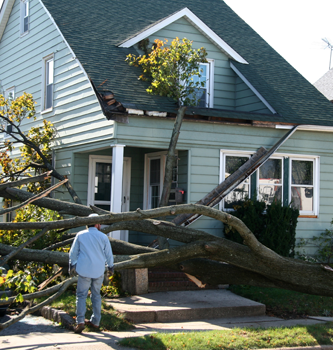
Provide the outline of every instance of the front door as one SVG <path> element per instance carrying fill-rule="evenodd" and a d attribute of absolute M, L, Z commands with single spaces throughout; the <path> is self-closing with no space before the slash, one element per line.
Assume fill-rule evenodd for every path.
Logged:
<path fill-rule="evenodd" d="M 90 155 L 89 158 L 88 190 L 87 204 L 96 206 L 102 209 L 110 211 L 111 209 L 111 190 L 112 168 L 112 156 L 104 156 Z M 129 211 L 130 185 L 130 158 L 124 158 L 123 169 L 122 194 L 122 212 Z M 128 242 L 128 231 L 121 231 L 121 239 Z"/>

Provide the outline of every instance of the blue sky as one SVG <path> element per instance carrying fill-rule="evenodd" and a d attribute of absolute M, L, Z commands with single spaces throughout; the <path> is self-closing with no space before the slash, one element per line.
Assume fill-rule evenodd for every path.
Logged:
<path fill-rule="evenodd" d="M 333 0 L 224 0 L 228 5 L 241 17 L 278 52 L 306 78 L 312 83 L 316 81 L 329 70 L 330 50 L 326 48 L 322 38 L 327 38 L 333 44 L 333 22 L 332 18 L 333 10 Z M 2 2 L 4 0 L 0 0 L 0 7 Z"/>

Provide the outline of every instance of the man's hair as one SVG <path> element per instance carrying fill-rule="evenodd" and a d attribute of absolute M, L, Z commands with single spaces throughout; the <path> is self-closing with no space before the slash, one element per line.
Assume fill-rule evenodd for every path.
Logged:
<path fill-rule="evenodd" d="M 99 216 L 97 213 L 93 213 L 88 216 L 89 217 L 95 217 Z M 97 224 L 93 224 L 91 225 L 87 225 L 86 228 L 96 227 L 94 226 Z"/>

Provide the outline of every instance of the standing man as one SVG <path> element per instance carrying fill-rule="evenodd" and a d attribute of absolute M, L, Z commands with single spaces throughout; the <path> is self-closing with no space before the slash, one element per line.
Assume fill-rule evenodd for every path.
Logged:
<path fill-rule="evenodd" d="M 76 296 L 76 325 L 74 329 L 74 333 L 81 333 L 87 324 L 98 330 L 101 317 L 101 298 L 100 291 L 104 278 L 105 266 L 108 265 L 108 276 L 113 276 L 113 256 L 110 242 L 106 235 L 100 231 L 101 224 L 87 226 L 86 230 L 80 231 L 76 236 L 69 253 L 69 269 L 70 275 L 77 273 L 78 277 Z M 93 313 L 89 321 L 85 322 L 86 300 L 89 288 L 91 289 L 91 297 Z M 89 217 L 93 217 L 98 216 L 98 214 L 90 214 Z"/>

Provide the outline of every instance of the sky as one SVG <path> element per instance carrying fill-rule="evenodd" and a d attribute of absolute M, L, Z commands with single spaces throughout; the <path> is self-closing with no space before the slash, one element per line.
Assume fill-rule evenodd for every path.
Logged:
<path fill-rule="evenodd" d="M 332 18 L 333 10 L 333 0 L 223 0 L 281 55 L 311 83 L 315 82 L 329 70 L 330 58 L 330 51 L 322 39 L 326 37 L 333 46 L 333 22 Z M 0 7 L 3 1 L 4 0 L 0 0 Z M 333 67 L 333 57 L 331 66 Z"/>
<path fill-rule="evenodd" d="M 311 83 L 315 82 L 329 70 L 330 58 L 330 50 L 322 39 L 326 37 L 333 46 L 333 22 L 332 18 L 333 10 L 333 0 L 224 0 L 232 9 L 298 71 Z M 333 68 L 333 53 L 331 66 Z"/>

